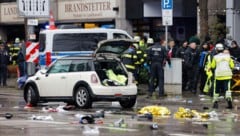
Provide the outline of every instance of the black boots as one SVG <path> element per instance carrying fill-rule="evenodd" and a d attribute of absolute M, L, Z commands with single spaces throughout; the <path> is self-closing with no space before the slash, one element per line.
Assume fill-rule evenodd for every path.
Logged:
<path fill-rule="evenodd" d="M 232 109 L 233 108 L 232 103 L 233 102 L 229 99 L 227 99 L 227 104 L 229 105 L 225 108 L 230 109 Z"/>
<path fill-rule="evenodd" d="M 214 110 L 215 109 L 218 109 L 218 102 L 216 100 L 213 105 Z"/>
<path fill-rule="evenodd" d="M 227 99 L 227 104 L 229 105 L 225 108 L 229 109 L 233 109 L 232 102 L 230 99 Z M 213 107 L 214 109 L 218 109 L 218 102 L 216 102 L 218 101 L 214 102 Z"/>

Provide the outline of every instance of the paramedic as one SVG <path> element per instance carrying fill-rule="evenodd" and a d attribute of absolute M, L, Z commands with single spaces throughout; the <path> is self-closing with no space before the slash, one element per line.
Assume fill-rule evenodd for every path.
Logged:
<path fill-rule="evenodd" d="M 217 44 L 216 45 L 216 50 L 218 54 L 214 56 L 211 65 L 212 69 L 214 69 L 215 77 L 214 85 L 213 104 L 213 108 L 218 108 L 218 98 L 221 93 L 225 93 L 225 98 L 228 104 L 227 108 L 232 109 L 232 99 L 231 95 L 230 84 L 232 77 L 232 70 L 234 67 L 234 63 L 231 57 L 228 53 L 224 53 L 224 48 L 223 44 L 219 43 Z"/>

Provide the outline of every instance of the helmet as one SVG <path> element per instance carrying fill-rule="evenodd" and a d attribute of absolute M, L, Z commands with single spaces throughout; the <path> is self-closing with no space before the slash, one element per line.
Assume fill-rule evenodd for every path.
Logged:
<path fill-rule="evenodd" d="M 141 40 L 140 36 L 134 36 L 134 40 L 135 42 L 139 42 Z"/>
<path fill-rule="evenodd" d="M 137 49 L 138 49 L 138 44 L 134 43 L 133 42 L 133 46 Z"/>
<path fill-rule="evenodd" d="M 147 40 L 147 44 L 154 44 L 154 42 L 153 38 L 148 38 Z"/>
<path fill-rule="evenodd" d="M 15 38 L 15 43 L 20 43 L 20 38 L 16 37 L 18 38 Z"/>
<path fill-rule="evenodd" d="M 215 46 L 216 50 L 220 51 L 225 49 L 224 48 L 223 44 L 219 43 L 215 45 L 217 46 L 216 47 Z"/>

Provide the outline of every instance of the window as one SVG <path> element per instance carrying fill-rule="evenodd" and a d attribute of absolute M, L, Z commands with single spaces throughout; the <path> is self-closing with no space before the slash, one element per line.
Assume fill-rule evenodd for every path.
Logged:
<path fill-rule="evenodd" d="M 40 48 L 39 46 L 39 51 L 42 52 L 45 50 L 46 46 L 46 35 L 44 34 L 40 34 L 39 37 L 39 42 Z"/>
<path fill-rule="evenodd" d="M 88 60 L 73 60 L 69 70 L 69 72 L 75 72 L 86 71 L 90 71 L 91 69 L 88 62 L 90 61 Z"/>
<path fill-rule="evenodd" d="M 48 72 L 49 73 L 62 73 L 69 72 L 70 65 L 72 61 L 73 60 L 59 60 L 55 62 L 50 68 Z"/>
<path fill-rule="evenodd" d="M 103 40 L 107 39 L 107 34 L 105 33 L 76 33 L 72 34 L 55 34 L 53 40 L 53 51 L 92 51 L 96 49 L 97 47 L 98 42 Z"/>
<path fill-rule="evenodd" d="M 119 33 L 114 33 L 113 35 L 114 39 L 130 39 L 127 35 Z"/>

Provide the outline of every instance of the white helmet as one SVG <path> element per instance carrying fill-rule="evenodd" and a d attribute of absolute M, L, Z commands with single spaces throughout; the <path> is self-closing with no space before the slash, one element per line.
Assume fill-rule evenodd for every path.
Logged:
<path fill-rule="evenodd" d="M 140 36 L 134 36 L 134 40 L 135 42 L 139 42 L 141 40 Z"/>
<path fill-rule="evenodd" d="M 133 46 L 137 49 L 138 49 L 138 44 L 134 43 L 133 42 Z"/>
<path fill-rule="evenodd" d="M 18 38 L 15 38 L 15 43 L 20 43 L 20 38 L 16 37 Z"/>
<path fill-rule="evenodd" d="M 147 44 L 154 44 L 154 42 L 153 38 L 148 38 L 147 40 Z"/>
<path fill-rule="evenodd" d="M 218 44 L 217 43 L 215 47 L 216 49 L 216 50 L 220 51 L 224 50 L 224 48 L 223 44 L 219 43 Z"/>

